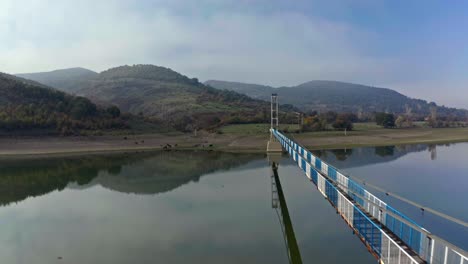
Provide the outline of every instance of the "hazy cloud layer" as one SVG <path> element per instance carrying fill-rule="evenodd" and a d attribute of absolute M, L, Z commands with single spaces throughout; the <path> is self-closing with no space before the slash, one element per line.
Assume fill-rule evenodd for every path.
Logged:
<path fill-rule="evenodd" d="M 389 1 L 270 1 L 262 0 L 226 1 L 204 0 L 193 1 L 171 0 L 142 1 L 106 0 L 95 1 L 87 0 L 32 0 L 26 1 L 2 0 L 0 4 L 0 71 L 12 73 L 42 71 L 79 66 L 99 71 L 118 65 L 144 63 L 167 66 L 192 77 L 259 83 L 277 86 L 292 85 L 315 79 L 340 80 L 393 88 L 409 95 L 451 105 L 468 107 L 467 77 L 466 72 L 468 53 L 465 49 L 468 31 L 462 22 L 468 22 L 459 9 L 467 6 L 442 7 L 429 3 L 399 5 Z"/>

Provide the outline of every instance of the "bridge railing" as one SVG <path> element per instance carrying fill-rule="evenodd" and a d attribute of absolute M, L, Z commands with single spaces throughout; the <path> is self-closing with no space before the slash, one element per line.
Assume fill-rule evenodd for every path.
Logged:
<path fill-rule="evenodd" d="M 324 162 L 303 147 L 276 130 L 271 130 L 273 134 L 305 173 L 314 183 L 322 194 L 327 197 L 345 219 L 349 225 L 358 230 L 360 234 L 384 263 L 419 263 L 417 259 L 413 257 L 401 246 L 364 214 L 360 208 L 353 204 L 353 218 L 349 216 L 349 208 L 345 210 L 340 209 L 341 203 L 337 205 L 338 201 L 353 203 L 336 189 L 335 185 L 382 225 L 388 229 L 407 245 L 425 261 L 429 263 L 452 264 L 468 264 L 467 253 L 446 241 L 435 236 L 408 217 L 390 206 L 368 191 L 358 183 L 349 178 L 332 166 Z M 380 234 L 380 241 L 376 238 L 376 234 Z M 380 229 L 378 233 L 375 228 Z"/>

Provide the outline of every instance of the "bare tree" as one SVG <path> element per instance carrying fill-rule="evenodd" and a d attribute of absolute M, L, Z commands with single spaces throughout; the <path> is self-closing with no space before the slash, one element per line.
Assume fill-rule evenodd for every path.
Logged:
<path fill-rule="evenodd" d="M 429 125 L 432 127 L 437 127 L 437 107 L 435 106 L 431 106 L 430 109 L 430 114 L 431 112 L 429 119 Z"/>

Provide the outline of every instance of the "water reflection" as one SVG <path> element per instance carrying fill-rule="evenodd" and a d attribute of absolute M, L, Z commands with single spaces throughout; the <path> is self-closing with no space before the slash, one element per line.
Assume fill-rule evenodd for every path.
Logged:
<path fill-rule="evenodd" d="M 279 177 L 278 172 L 278 164 L 274 162 L 272 164 L 272 173 L 271 177 L 272 185 L 272 206 L 275 210 L 277 214 L 281 230 L 283 235 L 288 258 L 290 264 L 302 264 L 302 260 L 298 244 L 296 238 L 292 222 L 290 216 L 288 208 Z"/>
<path fill-rule="evenodd" d="M 0 205 L 4 206 L 14 202 L 18 202 L 30 197 L 34 197 L 46 194 L 56 190 L 60 191 L 66 188 L 75 189 L 84 189 L 98 185 L 111 190 L 125 193 L 148 194 L 156 194 L 170 191 L 182 185 L 192 181 L 197 182 L 202 175 L 220 170 L 225 170 L 240 166 L 250 161 L 263 158 L 263 155 L 253 154 L 243 154 L 208 152 L 181 152 L 166 152 L 123 154 L 100 156 L 47 159 L 40 159 L 13 161 L 0 161 Z"/>
<path fill-rule="evenodd" d="M 368 147 L 349 149 L 316 150 L 312 152 L 322 159 L 327 160 L 332 164 L 337 164 L 338 167 L 345 168 L 350 168 L 364 166 L 372 164 L 384 163 L 393 161 L 412 153 L 428 151 L 431 160 L 437 160 L 437 147 L 447 147 L 451 144 L 415 144 L 413 145 L 380 146 L 374 147 Z"/>
<path fill-rule="evenodd" d="M 136 154 L 14 161 L 0 161 L 0 203 L 5 206 L 0 208 L 0 254 L 3 263 L 33 263 L 37 264 L 64 263 L 100 264 L 151 263 L 287 263 L 288 259 L 275 210 L 271 210 L 271 169 L 263 155 L 207 152 L 160 152 Z M 279 174 L 290 216 L 285 233 L 290 235 L 294 223 L 297 240 L 297 253 L 301 249 L 302 260 L 307 263 L 373 263 L 374 260 L 347 227 L 288 157 L 282 160 Z"/>
<path fill-rule="evenodd" d="M 367 182 L 369 190 L 389 204 L 404 213 L 435 234 L 466 250 L 468 245 L 468 230 L 463 226 L 439 216 L 426 212 L 422 212 L 420 208 L 386 193 L 392 193 L 425 207 L 431 208 L 442 213 L 458 219 L 464 222 L 468 222 L 468 211 L 465 203 L 468 199 L 468 193 L 466 189 L 468 182 L 468 165 L 466 161 L 467 143 L 456 143 L 458 144 L 405 145 L 395 146 L 354 148 L 351 152 L 344 150 L 331 150 L 316 152 L 323 160 L 333 165 L 346 174 L 357 180 Z"/>
<path fill-rule="evenodd" d="M 429 150 L 431 154 L 431 160 L 436 160 L 437 158 L 437 146 L 435 145 L 429 145 Z"/>
<path fill-rule="evenodd" d="M 395 146 L 378 146 L 380 147 L 375 147 L 375 154 L 381 157 L 392 156 L 396 155 L 395 154 Z"/>
<path fill-rule="evenodd" d="M 117 156 L 11 162 L 2 162 L 2 189 L 11 189 L 10 195 L 2 197 L 2 203 L 9 205 L 0 208 L 0 254 L 3 263 L 94 263 L 237 263 L 284 263 L 286 259 L 274 213 L 266 205 L 270 203 L 270 194 L 267 190 L 268 169 L 263 155 L 197 152 L 166 152 L 162 153 Z"/>
<path fill-rule="evenodd" d="M 335 149 L 330 151 L 335 155 L 336 159 L 340 161 L 344 161 L 353 153 L 353 149 Z"/>

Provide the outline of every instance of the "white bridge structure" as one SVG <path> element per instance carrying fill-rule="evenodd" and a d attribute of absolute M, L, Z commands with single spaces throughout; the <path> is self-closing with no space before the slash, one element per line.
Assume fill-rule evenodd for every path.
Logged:
<path fill-rule="evenodd" d="M 283 148 L 303 171 L 308 178 L 337 211 L 374 256 L 382 263 L 389 264 L 417 264 L 421 263 L 448 264 L 468 264 L 468 253 L 464 250 L 457 247 L 433 234 L 408 217 L 392 207 L 368 191 L 362 186 L 345 175 L 331 165 L 324 162 L 302 146 L 279 131 L 279 117 L 278 98 L 276 94 L 272 94 L 271 109 L 271 135 L 267 150 L 270 161 L 277 164 Z"/>
<path fill-rule="evenodd" d="M 291 157 L 303 171 L 307 178 L 311 180 L 323 196 L 330 202 L 345 221 L 354 231 L 372 254 L 382 263 L 391 264 L 411 264 L 424 263 L 447 264 L 468 264 L 468 256 L 467 252 L 436 236 L 368 191 L 359 184 L 343 174 L 330 164 L 325 163 L 305 148 L 275 129 L 271 129 L 271 133 L 280 143 L 282 147 Z"/>

